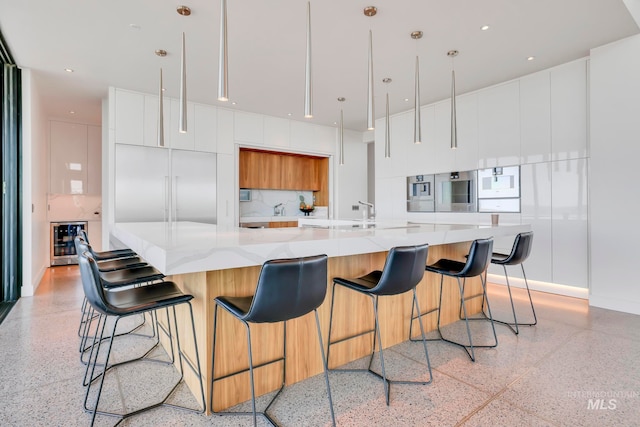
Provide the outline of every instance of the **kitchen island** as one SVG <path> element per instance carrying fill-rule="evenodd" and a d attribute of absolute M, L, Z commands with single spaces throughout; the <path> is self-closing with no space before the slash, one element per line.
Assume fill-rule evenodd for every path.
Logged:
<path fill-rule="evenodd" d="M 471 241 L 478 238 L 512 236 L 531 229 L 529 225 L 477 225 L 414 223 L 405 221 L 364 222 L 360 221 L 304 220 L 299 228 L 246 229 L 188 222 L 166 223 L 118 223 L 111 228 L 111 238 L 131 248 L 174 281 L 187 293 L 194 295 L 193 305 L 207 404 L 211 374 L 211 353 L 213 333 L 213 299 L 219 295 L 252 295 L 255 290 L 261 265 L 269 259 L 285 258 L 325 254 L 329 256 L 327 298 L 318 310 L 326 349 L 333 276 L 356 277 L 383 268 L 387 251 L 392 247 L 429 243 L 428 264 L 444 257 L 463 260 Z M 322 372 L 313 314 L 287 322 L 287 383 L 291 384 Z M 369 297 L 337 288 L 334 318 L 334 339 L 369 329 L 374 321 Z M 246 335 L 241 324 L 222 311 L 219 317 L 216 374 L 221 375 L 247 367 L 246 352 Z M 412 301 L 411 292 L 403 295 L 380 298 L 379 308 L 382 341 L 385 348 L 408 340 Z M 279 357 L 282 350 L 282 324 L 253 324 L 254 365 Z M 226 408 L 250 398 L 248 372 L 215 383 L 215 410 Z M 369 334 L 332 347 L 329 367 L 335 367 L 370 354 L 372 338 Z M 439 294 L 439 277 L 427 273 L 417 289 L 421 308 L 426 311 L 437 306 Z M 281 364 L 273 364 L 255 370 L 257 395 L 279 388 Z M 443 324 L 458 320 L 459 297 L 457 285 L 445 279 L 442 319 Z M 466 293 L 476 295 L 481 287 L 477 278 L 467 282 Z M 188 337 L 188 319 L 185 311 L 180 313 L 181 336 Z M 423 317 L 427 331 L 435 329 L 437 317 L 435 313 Z M 191 372 L 185 372 L 187 382 L 193 391 L 199 389 Z M 480 311 L 481 298 L 469 302 L 468 307 L 472 313 Z M 184 350 L 193 358 L 195 353 L 191 342 Z"/>

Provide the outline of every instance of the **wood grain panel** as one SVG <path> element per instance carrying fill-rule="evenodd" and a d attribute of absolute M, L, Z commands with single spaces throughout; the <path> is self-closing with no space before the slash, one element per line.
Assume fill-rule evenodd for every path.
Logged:
<path fill-rule="evenodd" d="M 184 291 L 194 295 L 193 305 L 207 404 L 211 377 L 211 355 L 213 340 L 213 299 L 218 296 L 249 296 L 255 292 L 260 266 L 172 276 Z M 314 314 L 310 313 L 302 317 L 287 322 L 287 385 L 321 373 L 322 364 Z M 217 377 L 248 367 L 246 330 L 243 324 L 219 308 L 218 323 L 218 340 L 215 359 Z M 332 340 L 373 328 L 373 310 L 371 298 L 336 285 Z M 334 277 L 358 277 L 377 269 L 383 269 L 387 252 L 329 258 L 328 263 L 327 293 L 324 303 L 318 308 L 324 348 L 327 348 L 328 340 L 330 309 Z M 408 340 L 412 305 L 412 292 L 400 295 L 379 297 L 379 312 L 383 348 Z M 252 343 L 255 365 L 280 357 L 282 353 L 283 324 L 251 324 Z M 216 382 L 214 406 L 217 411 L 226 408 L 251 398 L 248 372 Z M 331 346 L 329 366 L 336 367 L 370 354 L 373 340 L 372 333 Z M 440 276 L 426 273 L 417 288 L 418 297 L 422 312 L 438 306 Z M 456 281 L 445 278 L 442 308 L 442 325 L 458 320 L 460 298 Z M 254 370 L 258 396 L 280 387 L 282 363 L 277 363 Z M 443 258 L 463 260 L 469 248 L 469 242 L 429 247 L 428 264 Z M 188 312 L 180 309 L 178 316 L 181 337 L 188 337 Z M 466 294 L 479 293 L 481 286 L 478 278 L 467 282 Z M 427 331 L 435 329 L 437 316 L 436 312 L 423 317 Z M 480 311 L 481 298 L 468 302 L 469 314 Z M 196 396 L 199 392 L 193 374 L 187 373 L 187 383 Z M 193 344 L 186 340 L 186 353 L 193 357 Z M 418 324 L 414 323 L 414 335 L 419 335 Z"/>

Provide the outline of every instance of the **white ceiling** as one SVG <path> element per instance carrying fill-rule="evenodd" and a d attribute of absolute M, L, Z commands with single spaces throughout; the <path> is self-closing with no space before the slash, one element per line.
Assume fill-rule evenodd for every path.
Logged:
<path fill-rule="evenodd" d="M 303 119 L 306 13 L 307 2 L 300 0 L 228 0 L 229 93 L 236 105 L 216 101 L 220 0 L 183 0 L 193 11 L 188 18 L 176 13 L 177 2 L 166 0 L 0 0 L 0 29 L 19 67 L 33 70 L 47 115 L 97 123 L 101 120 L 101 99 L 106 96 L 108 85 L 156 94 L 159 70 L 162 66 L 167 96 L 178 98 L 181 32 L 186 32 L 188 100 L 298 120 Z M 368 30 L 373 30 L 376 117 L 383 117 L 385 93 L 389 90 L 392 113 L 412 109 L 413 103 L 415 55 L 420 55 L 422 105 L 449 97 L 451 61 L 446 54 L 451 48 L 461 51 L 455 62 L 457 93 L 464 93 L 589 55 L 589 49 L 638 33 L 638 27 L 621 0 L 311 0 L 313 68 L 314 123 L 332 126 L 339 116 L 337 97 L 343 96 L 345 127 L 357 130 L 366 129 Z M 379 8 L 376 17 L 364 17 L 363 8 L 371 4 Z M 425 36 L 417 42 L 409 37 L 412 30 L 422 30 Z M 163 59 L 154 54 L 155 49 L 166 49 L 169 54 Z M 394 79 L 388 86 L 381 82 L 385 76 Z M 484 24 L 491 26 L 487 32 L 479 29 Z M 63 71 L 72 67 L 74 74 Z"/>

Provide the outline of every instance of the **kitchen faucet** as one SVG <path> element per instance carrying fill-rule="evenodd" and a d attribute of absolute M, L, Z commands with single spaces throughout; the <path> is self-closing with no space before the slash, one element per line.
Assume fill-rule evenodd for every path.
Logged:
<path fill-rule="evenodd" d="M 274 216 L 278 216 L 282 215 L 283 211 L 283 209 L 279 209 L 283 204 L 284 203 L 280 203 L 274 206 Z"/>
<path fill-rule="evenodd" d="M 375 211 L 374 204 L 367 202 L 358 201 L 359 204 L 367 206 L 370 208 L 370 214 L 369 218 L 371 219 L 375 219 Z"/>

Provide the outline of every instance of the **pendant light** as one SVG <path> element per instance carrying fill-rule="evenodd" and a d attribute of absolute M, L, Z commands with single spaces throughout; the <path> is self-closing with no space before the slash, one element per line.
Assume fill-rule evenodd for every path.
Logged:
<path fill-rule="evenodd" d="M 306 55 L 305 78 L 305 93 L 304 116 L 306 118 L 313 118 L 312 97 L 312 87 L 311 52 L 311 25 L 310 0 L 307 5 L 307 20 L 306 43 Z"/>
<path fill-rule="evenodd" d="M 157 141 L 158 147 L 165 147 L 164 136 L 164 119 L 163 114 L 164 116 L 163 99 L 163 75 L 162 68 L 160 68 L 159 85 L 159 91 L 158 95 L 159 99 L 158 106 L 158 118 Z"/>
<path fill-rule="evenodd" d="M 187 105 L 186 82 L 186 67 L 185 44 L 185 34 L 183 31 L 182 36 L 181 66 L 180 89 L 180 99 L 179 122 L 179 133 L 187 133 Z"/>
<path fill-rule="evenodd" d="M 385 158 L 391 158 L 390 147 L 390 122 L 389 99 L 389 94 L 387 88 L 386 99 L 386 103 L 385 126 Z M 383 81 L 387 86 L 393 80 L 390 78 L 384 78 Z"/>
<path fill-rule="evenodd" d="M 451 57 L 452 67 L 452 71 L 451 94 L 451 149 L 457 149 L 457 133 L 456 110 L 456 105 L 455 82 L 455 75 L 454 64 L 453 64 L 455 56 L 457 56 L 459 52 L 456 50 L 451 50 L 446 54 Z"/>
<path fill-rule="evenodd" d="M 343 110 L 341 106 L 340 112 L 339 133 L 339 165 L 344 165 L 344 129 L 343 114 Z M 347 99 L 343 97 L 336 98 L 341 103 Z"/>
<path fill-rule="evenodd" d="M 419 72 L 419 57 L 420 56 L 416 55 L 415 76 L 415 92 L 414 115 L 414 144 L 421 144 L 421 126 L 420 103 L 420 95 Z M 423 37 L 423 31 L 415 31 L 411 33 L 412 39 L 417 40 Z"/>
<path fill-rule="evenodd" d="M 370 29 L 369 34 L 369 43 L 368 66 L 368 78 L 367 119 L 367 130 L 375 130 L 374 98 L 374 81 L 373 70 L 372 47 L 372 32 Z"/>
<path fill-rule="evenodd" d="M 372 31 L 369 30 L 368 62 L 368 81 L 367 104 L 367 130 L 374 130 L 375 126 L 374 94 L 374 87 L 373 64 Z M 377 8 L 374 6 L 367 6 L 363 11 L 365 16 L 372 17 L 377 14 Z"/>
<path fill-rule="evenodd" d="M 228 64 L 227 21 L 227 0 L 221 0 L 220 21 L 220 36 L 219 59 L 218 90 L 217 99 L 220 101 L 228 101 Z"/>

